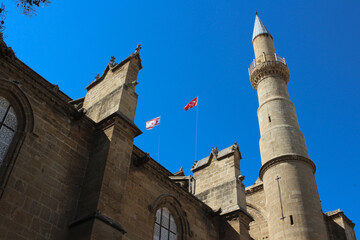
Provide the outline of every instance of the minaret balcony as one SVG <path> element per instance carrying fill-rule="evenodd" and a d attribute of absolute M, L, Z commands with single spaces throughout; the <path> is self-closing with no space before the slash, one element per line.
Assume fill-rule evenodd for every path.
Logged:
<path fill-rule="evenodd" d="M 259 64 L 266 61 L 277 61 L 283 63 L 283 64 L 287 65 L 285 60 L 286 59 L 280 56 L 275 53 L 273 54 L 275 55 L 265 55 L 265 54 L 253 60 L 248 70 L 249 70 L 249 72 Z"/>
<path fill-rule="evenodd" d="M 279 76 L 284 79 L 285 82 L 288 83 L 290 76 L 290 74 L 284 57 L 278 56 L 276 53 L 272 55 L 265 55 L 265 54 L 253 60 L 248 70 L 249 72 L 250 77 L 250 81 L 254 89 L 256 90 L 259 83 L 261 81 L 265 78 L 272 75 L 276 75 Z"/>

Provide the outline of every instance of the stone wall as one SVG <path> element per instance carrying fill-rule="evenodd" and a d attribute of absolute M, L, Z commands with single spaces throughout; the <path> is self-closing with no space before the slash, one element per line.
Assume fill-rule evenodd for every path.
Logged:
<path fill-rule="evenodd" d="M 356 240 L 355 232 L 354 229 L 355 225 L 351 220 L 347 218 L 343 212 L 339 209 L 337 210 L 325 213 L 324 217 L 325 217 L 329 233 L 330 239 L 331 240 Z"/>
<path fill-rule="evenodd" d="M 85 98 L 83 107 L 86 109 L 87 114 L 94 122 L 99 122 L 115 112 L 120 112 L 125 116 L 132 121 L 134 121 L 138 95 L 135 92 L 135 87 L 137 83 L 137 77 L 138 73 L 141 68 L 141 61 L 138 54 L 136 55 L 132 55 L 120 63 L 119 64 L 111 63 L 107 66 L 102 76 L 90 84 L 86 89 L 88 90 Z"/>
<path fill-rule="evenodd" d="M 255 184 L 246 188 L 246 193 L 247 211 L 255 220 L 250 223 L 250 227 L 249 234 L 254 240 L 258 240 L 269 239 L 269 233 L 267 220 L 268 218 L 266 208 L 266 201 L 263 187 L 263 183 L 258 179 Z"/>
<path fill-rule="evenodd" d="M 244 186 L 239 178 L 240 176 L 240 160 L 241 156 L 236 143 L 236 145 L 230 147 L 219 152 L 216 148 L 215 148 L 209 156 L 197 162 L 192 169 L 195 180 L 195 195 L 201 200 L 215 210 L 221 208 L 223 212 L 227 212 L 233 210 L 241 208 L 246 209 Z"/>
<path fill-rule="evenodd" d="M 145 240 L 152 239 L 154 232 L 155 216 L 156 210 L 162 207 L 168 208 L 174 217 L 181 237 L 178 239 L 189 239 L 206 240 L 219 239 L 219 216 L 215 215 L 208 206 L 204 204 L 186 190 L 167 178 L 172 174 L 152 159 L 140 166 L 132 166 L 129 175 L 126 188 L 126 193 L 123 203 L 126 208 L 123 208 L 122 214 L 123 218 L 122 225 L 127 232 L 124 236 L 124 239 L 134 240 L 132 239 Z"/>
<path fill-rule="evenodd" d="M 66 239 L 68 232 L 68 224 L 74 219 L 80 190 L 83 183 L 83 178 L 87 164 L 93 126 L 91 121 L 84 119 L 74 120 L 77 111 L 67 102 L 71 99 L 59 91 L 57 87 L 49 83 L 30 69 L 19 60 L 15 59 L 11 62 L 0 61 L 0 77 L 4 82 L 0 87 L 9 94 L 16 92 L 12 89 L 17 89 L 25 95 L 31 107 L 27 111 L 32 113 L 33 125 L 31 131 L 24 133 L 23 142 L 13 141 L 19 148 L 19 152 L 9 152 L 7 157 L 11 157 L 12 166 L 8 166 L 9 169 L 3 194 L 0 200 L 0 239 Z M 20 95 L 12 99 L 12 104 L 16 102 Z M 30 122 L 30 115 L 25 119 Z"/>

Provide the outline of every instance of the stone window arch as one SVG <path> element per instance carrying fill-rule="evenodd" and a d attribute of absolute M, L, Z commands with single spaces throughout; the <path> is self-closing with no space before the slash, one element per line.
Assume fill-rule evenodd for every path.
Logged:
<path fill-rule="evenodd" d="M 2 195 L 5 187 L 23 143 L 27 135 L 33 131 L 33 115 L 31 106 L 26 96 L 16 83 L 6 80 L 0 78 L 0 199 Z"/>
<path fill-rule="evenodd" d="M 150 206 L 149 204 L 149 209 L 152 214 L 154 225 L 153 240 L 188 240 L 191 236 L 190 232 L 189 224 L 186 217 L 186 213 L 183 209 L 180 203 L 173 195 L 169 194 L 161 194 Z M 166 222 L 162 223 L 163 216 Z M 160 234 L 163 229 L 164 235 Z M 166 220 L 168 220 L 168 225 Z"/>

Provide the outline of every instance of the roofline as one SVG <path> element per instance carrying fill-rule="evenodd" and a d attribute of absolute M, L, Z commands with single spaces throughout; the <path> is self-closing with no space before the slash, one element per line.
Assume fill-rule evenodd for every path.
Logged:
<path fill-rule="evenodd" d="M 88 90 L 93 87 L 99 83 L 103 80 L 104 80 L 106 74 L 110 69 L 112 72 L 124 65 L 133 58 L 137 57 L 139 61 L 139 70 L 143 69 L 142 68 L 142 65 L 140 55 L 139 53 L 134 53 L 132 54 L 122 61 L 114 66 L 115 67 L 110 68 L 110 65 L 108 64 L 105 69 L 103 73 L 100 78 L 97 79 L 88 85 L 85 89 Z"/>

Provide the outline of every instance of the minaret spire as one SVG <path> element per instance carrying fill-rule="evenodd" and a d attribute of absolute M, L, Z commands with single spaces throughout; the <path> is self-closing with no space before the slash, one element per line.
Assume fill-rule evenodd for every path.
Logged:
<path fill-rule="evenodd" d="M 252 40 L 253 40 L 259 35 L 263 34 L 267 34 L 271 36 L 269 32 L 263 23 L 260 19 L 258 15 L 258 13 L 256 10 L 255 12 L 256 15 L 255 20 L 253 34 Z"/>

